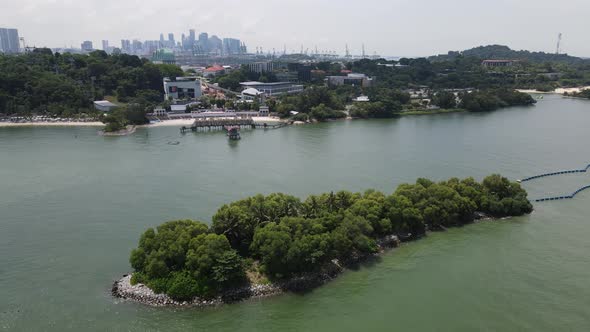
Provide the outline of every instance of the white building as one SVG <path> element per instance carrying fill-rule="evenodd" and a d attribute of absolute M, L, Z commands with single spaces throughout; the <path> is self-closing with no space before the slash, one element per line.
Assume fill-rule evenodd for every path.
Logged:
<path fill-rule="evenodd" d="M 106 100 L 101 100 L 103 101 L 94 101 L 94 108 L 102 112 L 109 112 L 119 106 Z"/>
<path fill-rule="evenodd" d="M 199 79 L 194 77 L 178 77 L 174 79 L 164 78 L 163 82 L 166 100 L 187 100 L 185 99 L 193 100 L 199 98 L 202 94 L 201 87 L 201 83 Z"/>
<path fill-rule="evenodd" d="M 333 86 L 350 85 L 366 87 L 371 87 L 374 83 L 374 78 L 368 77 L 367 75 L 358 73 L 350 73 L 346 76 L 329 76 L 326 78 L 328 85 Z"/>
<path fill-rule="evenodd" d="M 254 88 L 248 88 L 244 90 L 243 90 L 241 94 L 241 99 L 244 100 L 257 100 L 264 94 L 258 90 Z"/>
<path fill-rule="evenodd" d="M 358 102 L 369 102 L 370 100 L 368 96 L 362 95 L 360 96 L 356 97 L 358 98 L 353 99 L 353 101 Z"/>
<path fill-rule="evenodd" d="M 280 82 L 266 83 L 260 82 L 253 81 L 249 82 L 243 82 L 239 84 L 247 91 L 250 89 L 255 89 L 267 97 L 279 96 L 285 94 L 294 94 L 302 92 L 304 89 L 303 85 L 299 85 L 288 82 Z"/>

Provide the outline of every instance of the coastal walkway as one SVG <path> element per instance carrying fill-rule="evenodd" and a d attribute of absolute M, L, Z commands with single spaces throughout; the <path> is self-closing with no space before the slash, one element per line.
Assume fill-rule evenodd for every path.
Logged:
<path fill-rule="evenodd" d="M 586 173 L 590 168 L 590 164 L 583 169 L 567 170 L 548 173 L 538 175 L 525 178 L 521 180 L 518 180 L 519 183 L 523 182 L 527 182 L 533 180 L 541 178 L 553 176 L 566 174 L 581 173 Z M 549 197 L 536 199 L 533 201 L 538 202 L 551 201 L 555 200 L 572 199 L 579 193 L 585 190 L 590 188 L 590 184 L 586 186 L 582 187 L 577 190 L 569 195 Z"/>
<path fill-rule="evenodd" d="M 251 118 L 244 119 L 240 118 L 225 118 L 221 119 L 196 119 L 190 127 L 184 127 L 180 128 L 181 134 L 187 131 L 191 131 L 195 132 L 200 131 L 223 130 L 227 127 L 252 128 L 256 125 L 253 119 Z"/>

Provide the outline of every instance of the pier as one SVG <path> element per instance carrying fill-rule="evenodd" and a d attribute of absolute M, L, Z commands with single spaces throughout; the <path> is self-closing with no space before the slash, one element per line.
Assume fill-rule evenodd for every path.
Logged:
<path fill-rule="evenodd" d="M 184 127 L 180 128 L 181 133 L 184 133 L 188 131 L 196 132 L 201 131 L 224 130 L 226 126 L 227 127 L 250 128 L 255 128 L 256 124 L 252 118 L 222 118 L 218 119 L 196 119 L 190 127 Z"/>
<path fill-rule="evenodd" d="M 287 123 L 282 122 L 267 124 L 269 123 L 261 123 L 257 122 L 252 118 L 217 118 L 215 119 L 196 119 L 190 127 L 184 126 L 180 128 L 180 132 L 183 133 L 190 131 L 194 132 L 220 130 L 226 130 L 226 127 L 237 127 L 238 129 L 247 128 L 253 129 L 257 128 L 270 129 L 275 129 L 287 126 Z"/>

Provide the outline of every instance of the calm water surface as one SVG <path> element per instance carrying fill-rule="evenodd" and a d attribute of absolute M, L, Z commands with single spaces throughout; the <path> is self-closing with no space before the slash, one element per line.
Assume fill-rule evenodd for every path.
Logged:
<path fill-rule="evenodd" d="M 94 128 L 0 128 L 0 329 L 19 331 L 138 331 L 155 330 L 260 331 L 386 331 L 397 330 L 434 331 L 590 330 L 590 256 L 590 192 L 580 194 L 575 200 L 536 204 L 533 215 L 490 223 L 481 223 L 434 235 L 384 255 L 379 263 L 348 272 L 335 281 L 306 295 L 288 295 L 246 302 L 215 309 L 158 309 L 113 299 L 109 292 L 112 281 L 130 270 L 127 256 L 144 230 L 170 219 L 190 218 L 208 221 L 220 205 L 256 193 L 286 192 L 301 196 L 333 190 L 363 190 L 373 187 L 390 193 L 399 184 L 424 177 L 440 180 L 455 176 L 480 178 L 495 171 L 514 179 L 553 170 L 581 168 L 590 163 L 590 102 L 548 96 L 534 107 L 507 109 L 485 114 L 455 114 L 409 117 L 384 121 L 345 121 L 265 131 L 244 131 L 240 142 L 229 142 L 222 133 L 179 134 L 177 127 L 141 129 L 131 137 L 98 137 Z M 532 198 L 569 193 L 590 182 L 590 173 L 548 178 L 525 184 Z M 181 145 L 167 145 L 170 140 L 179 140 Z"/>

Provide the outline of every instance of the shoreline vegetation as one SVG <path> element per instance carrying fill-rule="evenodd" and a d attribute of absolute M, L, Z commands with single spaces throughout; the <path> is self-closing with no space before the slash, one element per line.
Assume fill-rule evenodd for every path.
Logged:
<path fill-rule="evenodd" d="M 454 113 L 469 112 L 465 109 L 456 108 L 448 109 L 444 109 L 440 108 L 442 109 L 434 109 L 416 110 L 412 110 L 404 111 L 400 113 L 400 116 L 413 115 L 428 115 L 443 114 Z"/>
<path fill-rule="evenodd" d="M 421 178 L 414 184 L 401 184 L 391 196 L 374 190 L 358 193 L 344 191 L 312 195 L 303 200 L 293 196 L 277 193 L 266 196 L 258 195 L 223 205 L 212 218 L 211 226 L 198 221 L 188 220 L 169 221 L 157 227 L 148 229 L 140 238 L 138 247 L 131 252 L 130 263 L 134 272 L 114 282 L 112 290 L 114 296 L 154 306 L 208 306 L 234 302 L 249 298 L 259 298 L 286 292 L 306 292 L 331 280 L 345 270 L 356 266 L 403 242 L 420 239 L 430 231 L 442 231 L 449 227 L 462 226 L 483 218 L 497 218 L 525 215 L 533 210 L 524 188 L 499 175 L 490 175 L 480 183 L 471 178 L 461 180 L 454 178 L 437 183 Z"/>

